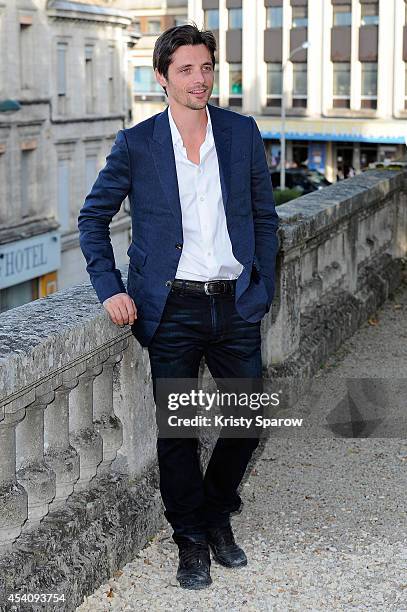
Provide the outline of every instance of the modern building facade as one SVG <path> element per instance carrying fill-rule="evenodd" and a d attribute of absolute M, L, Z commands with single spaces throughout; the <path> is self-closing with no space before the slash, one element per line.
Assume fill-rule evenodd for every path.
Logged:
<path fill-rule="evenodd" d="M 77 217 L 85 197 L 104 163 L 118 130 L 124 126 L 129 117 L 129 96 L 127 76 L 127 50 L 134 42 L 130 33 L 131 17 L 122 7 L 122 2 L 111 1 L 21 0 L 0 0 L 0 108 L 8 108 L 1 101 L 18 100 L 21 106 L 20 110 L 0 113 L 0 312 L 88 279 L 78 239 Z M 111 224 L 111 236 L 118 265 L 126 261 L 126 252 L 129 242 L 130 218 L 123 207 Z"/>
<path fill-rule="evenodd" d="M 134 32 L 140 36 L 140 38 L 130 54 L 129 77 L 133 93 L 133 122 L 137 123 L 164 109 L 166 105 L 166 98 L 163 90 L 160 85 L 156 82 L 152 66 L 152 56 L 155 43 L 159 34 L 167 28 L 187 22 L 188 18 L 188 0 L 128 0 L 128 8 L 132 16 Z"/>
<path fill-rule="evenodd" d="M 219 43 L 217 84 L 214 99 L 221 106 L 254 116 L 262 132 L 270 165 L 278 165 L 280 152 L 281 108 L 284 71 L 286 115 L 287 165 L 305 164 L 324 173 L 330 181 L 347 176 L 351 168 L 358 172 L 371 162 L 396 158 L 404 153 L 407 133 L 407 8 L 403 0 L 189 0 L 189 18 L 215 31 Z M 307 41 L 310 48 L 300 48 Z"/>

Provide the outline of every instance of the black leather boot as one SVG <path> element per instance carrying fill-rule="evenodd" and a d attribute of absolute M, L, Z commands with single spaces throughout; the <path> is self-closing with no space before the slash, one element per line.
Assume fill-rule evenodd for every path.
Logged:
<path fill-rule="evenodd" d="M 243 550 L 236 544 L 231 526 L 227 526 L 225 527 L 215 527 L 207 529 L 207 535 L 209 547 L 211 548 L 214 559 L 223 566 L 231 568 L 240 567 L 247 565 L 247 557 Z"/>
<path fill-rule="evenodd" d="M 179 565 L 176 577 L 182 588 L 195 590 L 204 588 L 209 586 L 212 582 L 210 574 L 210 567 L 211 563 L 210 558 L 209 548 L 206 543 L 195 541 L 186 537 L 177 536 L 176 542 L 179 548 Z"/>

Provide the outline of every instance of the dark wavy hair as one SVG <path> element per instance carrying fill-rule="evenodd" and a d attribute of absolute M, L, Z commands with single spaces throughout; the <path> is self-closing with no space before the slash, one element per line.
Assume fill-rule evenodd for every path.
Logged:
<path fill-rule="evenodd" d="M 153 59 L 153 68 L 155 69 L 167 79 L 169 66 L 171 63 L 173 53 L 180 47 L 184 45 L 205 45 L 210 52 L 213 66 L 215 68 L 215 53 L 217 46 L 215 37 L 211 31 L 199 30 L 196 24 L 192 22 L 193 23 L 172 27 L 166 30 L 159 36 L 154 46 Z M 165 94 L 167 95 L 166 87 L 163 87 Z"/>

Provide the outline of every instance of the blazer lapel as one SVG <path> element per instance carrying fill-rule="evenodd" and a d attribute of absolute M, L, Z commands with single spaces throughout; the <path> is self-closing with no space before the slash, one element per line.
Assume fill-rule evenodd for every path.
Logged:
<path fill-rule="evenodd" d="M 178 224 L 182 227 L 182 216 L 175 160 L 167 107 L 156 119 L 151 144 L 151 151 L 163 191 L 167 198 L 170 207 Z M 230 189 L 230 180 L 231 166 L 230 162 L 231 146 L 231 127 L 222 125 L 217 108 L 208 103 L 208 108 L 211 118 L 213 134 L 218 159 L 221 187 L 225 212 L 227 214 L 227 205 Z"/>
<path fill-rule="evenodd" d="M 220 121 L 220 116 L 217 108 L 210 104 L 208 106 L 212 124 L 212 128 L 218 159 L 220 178 L 225 214 L 227 214 L 227 205 L 230 189 L 231 163 L 230 164 L 231 148 L 231 127 L 222 125 Z"/>
<path fill-rule="evenodd" d="M 175 158 L 168 116 L 168 106 L 167 109 L 157 116 L 155 123 L 153 134 L 153 139 L 150 144 L 152 154 L 162 188 L 171 209 L 179 226 L 182 227 L 182 215 L 179 194 L 179 189 L 176 170 Z"/>

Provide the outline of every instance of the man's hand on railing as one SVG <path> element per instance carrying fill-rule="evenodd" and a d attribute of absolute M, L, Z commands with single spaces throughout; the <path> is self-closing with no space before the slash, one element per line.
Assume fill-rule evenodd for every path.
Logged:
<path fill-rule="evenodd" d="M 132 325 L 137 317 L 137 308 L 132 298 L 126 293 L 119 293 L 110 297 L 103 302 L 104 307 L 108 313 L 113 323 L 122 327 L 127 324 Z"/>

